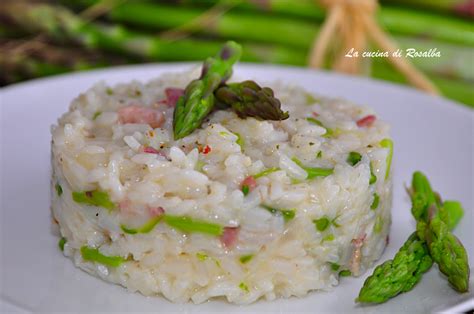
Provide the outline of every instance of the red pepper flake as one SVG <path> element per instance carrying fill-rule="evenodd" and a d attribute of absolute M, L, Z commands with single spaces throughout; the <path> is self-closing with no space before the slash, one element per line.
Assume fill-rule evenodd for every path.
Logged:
<path fill-rule="evenodd" d="M 390 238 L 388 234 L 386 237 L 386 242 L 385 240 L 386 244 L 387 245 L 388 245 L 390 240 Z"/>
<path fill-rule="evenodd" d="M 240 228 L 238 227 L 224 227 L 224 229 L 223 233 L 220 238 L 221 241 L 224 246 L 228 248 L 234 246 L 238 239 L 238 235 Z"/>
<path fill-rule="evenodd" d="M 92 198 L 93 194 L 92 191 L 86 191 L 85 193 L 86 197 L 91 198 Z"/>
<path fill-rule="evenodd" d="M 201 152 L 204 154 L 207 154 L 211 152 L 211 147 L 208 145 L 207 144 L 204 148 L 200 147 L 201 148 L 200 151 Z"/>
<path fill-rule="evenodd" d="M 312 112 L 312 114 L 314 117 L 318 117 L 320 115 L 316 112 Z"/>
<path fill-rule="evenodd" d="M 374 115 L 368 115 L 360 119 L 356 122 L 357 126 L 362 127 L 369 127 L 373 124 L 376 119 L 376 116 Z"/>

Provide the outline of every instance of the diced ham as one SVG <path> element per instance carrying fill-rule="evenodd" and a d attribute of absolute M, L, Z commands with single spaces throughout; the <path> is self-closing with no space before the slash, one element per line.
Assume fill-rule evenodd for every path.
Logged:
<path fill-rule="evenodd" d="M 121 214 L 127 214 L 125 215 L 135 214 L 135 210 L 130 206 L 131 204 L 130 200 L 126 199 L 121 201 L 118 203 L 118 206 L 120 210 Z"/>
<path fill-rule="evenodd" d="M 156 149 L 150 146 L 142 146 L 140 149 L 140 151 L 145 153 L 156 154 L 165 158 L 169 160 L 168 156 L 163 152 Z"/>
<path fill-rule="evenodd" d="M 184 89 L 171 87 L 170 88 L 166 88 L 165 91 L 166 98 L 162 100 L 158 101 L 158 104 L 164 104 L 168 106 L 169 107 L 175 107 L 178 100 L 183 94 L 184 96 Z"/>
<path fill-rule="evenodd" d="M 243 181 L 242 180 L 241 187 L 247 186 L 249 190 L 249 192 L 253 191 L 256 188 L 257 184 L 257 183 L 254 177 L 252 176 L 248 176 Z"/>
<path fill-rule="evenodd" d="M 229 248 L 233 246 L 234 246 L 238 239 L 238 235 L 240 228 L 238 227 L 224 227 L 224 229 L 223 233 L 220 238 L 221 241 L 225 247 Z"/>
<path fill-rule="evenodd" d="M 143 151 L 144 153 L 159 154 L 160 152 L 154 148 L 150 146 L 147 146 L 143 148 Z"/>
<path fill-rule="evenodd" d="M 350 242 L 353 244 L 354 248 L 350 262 L 350 269 L 352 274 L 356 276 L 359 275 L 360 267 L 360 261 L 362 256 L 361 253 L 361 247 L 363 246 L 366 236 L 365 232 L 364 234 L 355 239 L 354 239 Z"/>
<path fill-rule="evenodd" d="M 175 107 L 176 104 L 179 98 L 183 95 L 184 95 L 184 89 L 178 88 L 166 88 L 165 90 L 166 98 L 167 96 L 166 102 L 167 106 L 171 107 Z"/>
<path fill-rule="evenodd" d="M 369 127 L 373 124 L 376 119 L 376 116 L 374 115 L 368 115 L 360 119 L 356 122 L 357 126 L 362 127 Z"/>
<path fill-rule="evenodd" d="M 157 128 L 161 126 L 164 122 L 164 118 L 163 114 L 159 111 L 155 109 L 143 106 L 135 105 L 131 105 L 129 106 L 123 107 L 118 110 L 119 119 L 120 123 L 125 124 L 129 123 L 134 124 L 149 124 L 153 128 Z"/>
<path fill-rule="evenodd" d="M 163 207 L 159 206 L 161 207 L 148 207 L 149 212 L 152 217 L 155 217 L 163 215 L 165 211 L 164 211 Z"/>

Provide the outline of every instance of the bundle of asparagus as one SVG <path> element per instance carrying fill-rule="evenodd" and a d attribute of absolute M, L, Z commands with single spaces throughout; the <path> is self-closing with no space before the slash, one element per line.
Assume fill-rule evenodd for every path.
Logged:
<path fill-rule="evenodd" d="M 305 66 L 308 60 L 308 51 L 321 23 L 325 17 L 325 11 L 312 0 L 267 0 L 263 7 L 259 1 L 245 0 L 182 0 L 178 1 L 160 0 L 125 1 L 117 0 L 102 1 L 96 0 L 59 1 L 63 6 L 13 1 L 0 5 L 0 34 L 6 33 L 7 25 L 14 25 L 16 30 L 33 34 L 42 33 L 52 41 L 64 45 L 78 44 L 83 51 L 93 51 L 101 54 L 105 52 L 130 57 L 135 61 L 166 61 L 197 60 L 214 54 L 225 39 L 239 39 L 243 45 L 242 61 L 276 63 Z M 474 48 L 474 32 L 469 21 L 450 15 L 416 11 L 405 7 L 383 6 L 377 16 L 379 22 L 394 38 L 403 49 L 411 48 L 418 52 L 436 48 L 441 53 L 441 57 L 411 59 L 415 66 L 429 76 L 445 96 L 473 106 L 474 66 L 471 61 Z M 406 83 L 384 59 L 372 59 L 370 75 L 377 78 Z M 102 5 L 102 16 L 97 20 L 84 19 L 83 9 Z M 196 23 L 211 6 L 223 5 L 227 7 L 219 14 L 208 16 L 204 23 Z"/>

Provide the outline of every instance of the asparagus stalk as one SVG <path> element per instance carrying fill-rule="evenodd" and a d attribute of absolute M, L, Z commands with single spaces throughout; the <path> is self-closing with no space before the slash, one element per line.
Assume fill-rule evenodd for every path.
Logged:
<path fill-rule="evenodd" d="M 204 30 L 194 24 L 188 31 L 193 32 L 202 31 L 228 38 L 250 39 L 263 42 L 284 44 L 307 49 L 311 46 L 312 41 L 319 28 L 312 21 L 322 22 L 325 16 L 325 11 L 312 0 L 268 0 L 263 9 L 256 1 L 246 0 L 244 4 L 236 6 L 247 10 L 231 11 L 220 17 Z M 449 18 L 435 14 L 391 7 L 382 7 L 377 16 L 381 25 L 391 33 L 439 40 L 474 47 L 474 34 L 470 23 L 461 19 Z M 111 20 L 154 29 L 172 28 L 179 27 L 202 14 L 203 10 L 198 8 L 180 7 L 165 5 L 160 3 L 128 2 L 117 6 L 110 10 L 108 16 Z M 300 20 L 286 16 L 278 15 L 271 16 L 259 14 L 262 10 L 301 17 L 311 18 L 313 21 Z M 196 4 L 215 4 L 217 0 L 192 0 Z M 98 0 L 87 0 L 87 4 L 94 3 Z M 85 3 L 81 0 L 74 0 L 73 3 Z"/>
<path fill-rule="evenodd" d="M 179 139 L 188 135 L 201 125 L 204 118 L 208 115 L 215 105 L 215 100 L 214 91 L 232 75 L 232 66 L 240 59 L 241 53 L 241 46 L 234 42 L 228 42 L 214 58 L 208 58 L 203 65 L 201 77 L 189 83 L 185 90 L 184 95 L 179 98 L 174 111 L 173 124 L 174 138 Z"/>
<path fill-rule="evenodd" d="M 65 8 L 44 4 L 18 3 L 0 4 L 0 15 L 4 15 L 20 26 L 33 33 L 43 32 L 57 41 L 65 40 L 75 42 L 90 50 L 103 50 L 114 53 L 118 53 L 141 58 L 146 60 L 183 61 L 204 59 L 218 51 L 222 44 L 221 42 L 190 39 L 184 39 L 177 41 L 164 40 L 147 34 L 129 31 L 121 26 L 113 25 L 103 25 L 95 23 L 88 23 Z M 243 50 L 243 60 L 251 62 L 265 62 L 301 65 L 305 62 L 305 53 L 291 48 L 266 46 L 255 44 L 249 44 Z"/>
<path fill-rule="evenodd" d="M 428 247 L 432 258 L 438 265 L 441 272 L 445 274 L 454 289 L 460 292 L 467 292 L 469 283 L 469 269 L 467 253 L 461 242 L 450 232 L 448 225 L 453 222 L 450 220 L 445 221 L 447 216 L 441 214 L 445 209 L 441 200 L 436 197 L 426 176 L 420 172 L 415 172 L 413 176 L 412 185 L 411 196 L 413 204 L 412 212 L 417 220 L 417 233 L 419 238 L 426 241 Z"/>
<path fill-rule="evenodd" d="M 466 291 L 469 275 L 469 268 L 467 264 L 467 257 L 461 244 L 451 237 L 447 239 L 446 235 L 451 233 L 448 228 L 453 229 L 462 217 L 463 211 L 459 203 L 451 201 L 444 204 L 440 200 L 436 200 L 426 177 L 419 172 L 413 174 L 412 187 L 409 191 L 412 201 L 412 214 L 419 224 L 430 216 L 430 206 L 436 203 L 443 207 L 439 210 L 441 214 L 436 216 L 436 236 L 442 235 L 443 240 L 437 237 L 434 251 L 438 256 L 433 256 L 433 250 L 429 249 L 430 243 L 426 243 L 423 230 L 420 238 L 420 230 L 411 234 L 395 256 L 393 260 L 389 260 L 376 267 L 373 274 L 366 279 L 356 301 L 364 303 L 383 303 L 401 293 L 409 291 L 420 281 L 423 274 L 431 268 L 433 260 L 448 259 L 448 262 L 442 262 L 443 268 L 439 267 L 441 271 L 450 274 L 450 281 L 457 290 L 462 292 Z M 461 260 L 446 258 L 452 254 L 451 248 Z M 439 225 L 443 230 L 438 232 Z M 432 231 L 433 228 L 426 227 Z"/>

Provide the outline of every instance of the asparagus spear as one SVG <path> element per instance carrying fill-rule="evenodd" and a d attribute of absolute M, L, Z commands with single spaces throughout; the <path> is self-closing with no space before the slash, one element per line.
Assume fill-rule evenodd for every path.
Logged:
<path fill-rule="evenodd" d="M 457 237 L 452 234 L 448 227 L 449 221 L 442 220 L 447 216 L 439 214 L 444 210 L 441 200 L 437 199 L 425 175 L 420 172 L 415 172 L 413 176 L 412 185 L 412 199 L 416 199 L 417 202 L 412 210 L 415 217 L 419 217 L 417 225 L 417 233 L 420 239 L 425 240 L 434 261 L 438 264 L 440 271 L 446 275 L 453 288 L 460 292 L 467 292 L 469 283 L 469 267 L 467 254 L 464 247 Z M 420 208 L 424 207 L 424 212 L 420 214 Z"/>
<path fill-rule="evenodd" d="M 362 288 L 356 301 L 363 303 L 382 303 L 399 294 L 410 290 L 420 281 L 423 274 L 431 268 L 433 262 L 430 256 L 425 243 L 419 239 L 416 233 L 413 233 L 407 240 L 395 256 L 393 260 L 389 260 L 376 267 L 373 274 L 366 279 Z"/>
<path fill-rule="evenodd" d="M 174 136 L 176 140 L 185 137 L 199 127 L 204 119 L 214 107 L 215 101 L 214 91 L 230 77 L 232 73 L 232 65 L 239 60 L 241 53 L 241 47 L 236 43 L 231 41 L 226 43 L 220 52 L 213 58 L 208 58 L 203 65 L 201 77 L 193 81 L 186 87 L 184 95 L 179 98 L 175 108 L 173 120 Z"/>
<path fill-rule="evenodd" d="M 440 205 L 442 201 L 437 199 L 432 191 L 428 181 L 421 173 L 415 171 L 412 181 L 412 187 L 409 191 L 412 201 L 412 213 L 414 217 L 418 222 L 417 231 L 410 235 L 408 239 L 395 256 L 393 260 L 389 260 L 376 267 L 373 274 L 366 279 L 362 288 L 356 301 L 364 303 L 382 303 L 399 294 L 411 290 L 421 279 L 423 273 L 429 270 L 435 258 L 430 251 L 427 244 L 424 239 L 424 230 L 420 238 L 420 229 L 428 227 L 424 220 L 429 214 L 429 208 L 433 202 L 438 202 Z M 437 216 L 437 220 L 452 229 L 456 226 L 463 214 L 462 208 L 458 202 L 448 201 L 443 207 L 443 215 Z M 467 266 L 467 272 L 464 262 L 460 266 L 451 260 L 446 265 L 451 271 L 452 275 L 452 279 L 458 286 L 462 286 L 466 279 L 465 274 L 470 272 Z M 467 261 L 467 257 L 460 252 L 458 243 L 452 243 L 453 238 L 450 238 L 448 243 L 458 251 L 460 256 Z M 437 247 L 439 256 L 441 251 L 445 251 L 446 246 L 441 248 Z M 446 228 L 440 231 L 445 235 L 450 231 Z M 441 223 L 436 222 L 437 226 Z"/>
<path fill-rule="evenodd" d="M 251 1 L 247 1 L 245 6 L 253 8 L 252 12 L 241 12 L 231 11 L 217 18 L 210 27 L 204 29 L 198 25 L 191 25 L 188 31 L 193 32 L 201 31 L 227 38 L 236 38 L 289 45 L 306 49 L 310 47 L 314 38 L 318 31 L 318 27 L 311 21 L 300 20 L 284 16 L 271 16 L 256 14 L 263 9 Z M 382 26 L 393 34 L 400 34 L 418 37 L 426 37 L 474 47 L 474 35 L 470 22 L 453 18 L 448 18 L 434 14 L 391 7 L 383 7 L 378 14 L 378 19 Z M 179 27 L 202 14 L 203 10 L 198 8 L 180 7 L 165 5 L 158 3 L 134 2 L 127 2 L 112 8 L 107 15 L 112 21 L 128 23 L 139 26 L 157 29 Z M 265 8 L 282 13 L 298 13 L 297 15 L 309 17 L 320 22 L 324 19 L 325 13 L 311 0 L 294 1 L 290 0 L 269 0 L 269 4 Z M 193 3 L 203 4 L 204 3 L 215 4 L 216 0 L 203 1 L 197 0 Z M 86 2 L 94 3 L 98 0 L 91 0 Z"/>
<path fill-rule="evenodd" d="M 232 83 L 218 88 L 215 94 L 216 100 L 224 106 L 231 107 L 237 114 L 240 118 L 253 117 L 265 120 L 284 120 L 289 117 L 288 112 L 283 112 L 281 109 L 281 102 L 275 97 L 272 89 L 267 87 L 261 88 L 258 84 L 253 81 L 245 81 L 238 83 Z"/>

